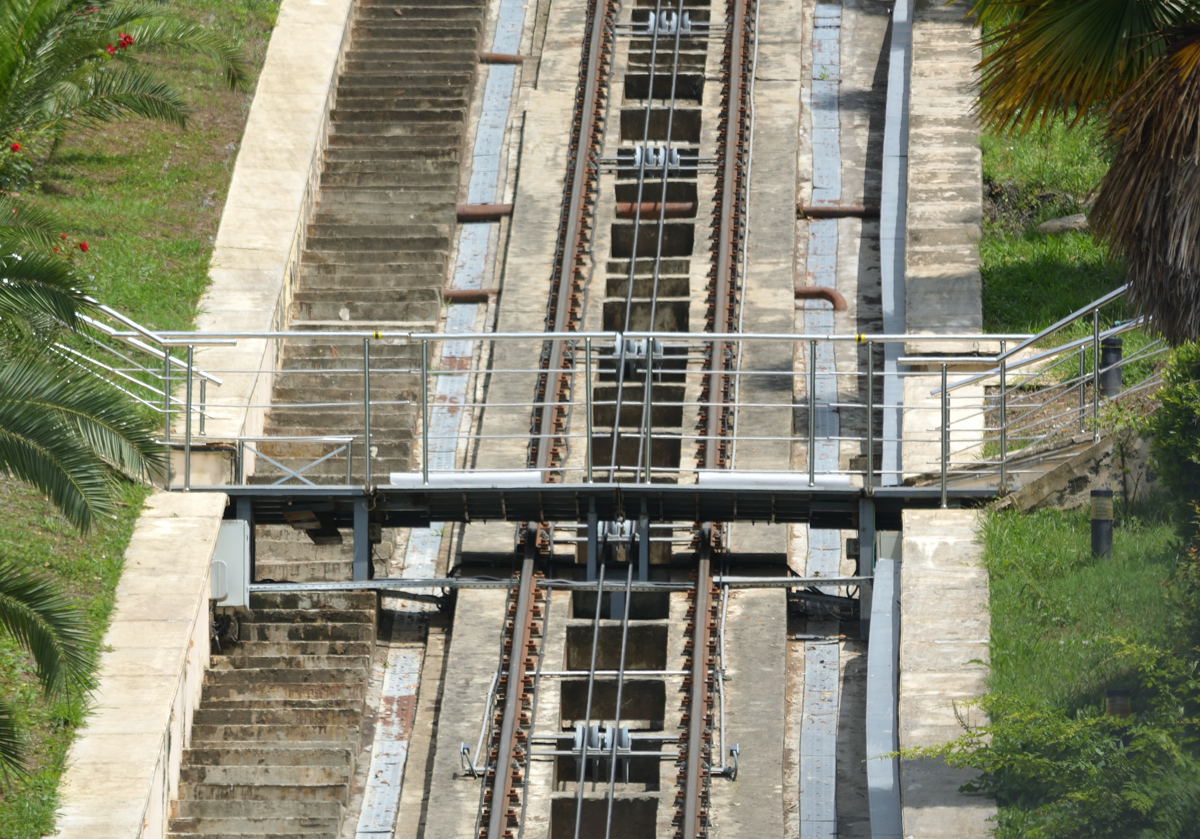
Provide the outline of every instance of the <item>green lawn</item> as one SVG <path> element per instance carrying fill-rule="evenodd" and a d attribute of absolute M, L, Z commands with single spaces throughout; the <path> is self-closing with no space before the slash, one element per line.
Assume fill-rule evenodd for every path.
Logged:
<path fill-rule="evenodd" d="M 980 251 L 983 286 L 983 313 L 985 330 L 1033 333 L 1122 284 L 1123 266 L 1109 257 L 1088 231 L 1041 235 L 1035 229 L 1042 221 L 1083 212 L 1085 203 L 1107 168 L 1108 155 L 1099 132 L 1090 122 L 1070 129 L 1058 122 L 1047 129 L 1020 137 L 1003 137 L 985 132 L 981 138 L 986 208 Z M 1108 321 L 1122 316 L 1116 307 L 1105 314 Z"/>
<path fill-rule="evenodd" d="M 230 92 L 223 87 L 221 77 L 204 59 L 151 57 L 184 93 L 193 111 L 186 132 L 145 122 L 120 123 L 90 134 L 71 134 L 55 157 L 42 169 L 38 186 L 26 195 L 57 213 L 70 225 L 64 232 L 89 243 L 89 251 L 78 262 L 94 279 L 93 292 L 99 299 L 153 328 L 189 328 L 207 284 L 208 262 L 253 89 Z M 118 520 L 103 523 L 85 538 L 77 535 L 48 503 L 24 487 L 0 477 L 0 551 L 17 562 L 55 577 L 82 602 L 99 643 L 111 610 L 125 550 L 147 489 L 127 487 Z M 82 701 L 45 701 L 34 682 L 28 659 L 0 635 L 0 693 L 22 706 L 34 760 L 29 776 L 0 785 L 0 838 L 29 839 L 52 833 L 63 761 L 75 730 L 86 718 Z M 176 8 L 208 26 L 217 27 L 242 43 L 257 76 L 278 8 L 278 0 L 193 0 Z"/>

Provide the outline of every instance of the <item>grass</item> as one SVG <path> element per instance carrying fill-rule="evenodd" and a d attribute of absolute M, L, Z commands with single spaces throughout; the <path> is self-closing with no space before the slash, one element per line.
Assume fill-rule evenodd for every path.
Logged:
<path fill-rule="evenodd" d="M 989 573 L 991 624 L 991 672 L 988 683 L 990 692 L 1067 711 L 1098 703 L 1107 687 L 1124 672 L 1111 662 L 1113 636 L 1142 644 L 1167 644 L 1175 608 L 1167 599 L 1165 586 L 1176 565 L 1178 549 L 1173 523 L 1160 517 L 1127 516 L 1115 530 L 1112 559 L 1100 560 L 1091 557 L 1089 513 L 1086 508 L 1072 511 L 1044 510 L 1026 514 L 1007 512 L 988 516 L 984 525 L 985 563 Z"/>
<path fill-rule="evenodd" d="M 154 329 L 190 328 L 207 284 L 208 262 L 252 95 L 250 90 L 228 91 L 211 65 L 202 59 L 156 56 L 149 58 L 184 94 L 193 112 L 186 131 L 140 121 L 115 124 L 95 132 L 70 134 L 53 159 L 43 165 L 31 197 L 66 220 L 71 238 L 87 240 L 90 250 L 77 261 L 93 278 L 93 295 Z M 30 489 L 0 477 L 0 551 L 19 564 L 50 575 L 76 597 L 86 612 L 98 648 L 113 606 L 124 553 L 148 489 L 131 485 L 122 491 L 120 515 L 81 538 L 49 504 Z M 0 634 L 0 693 L 20 704 L 31 756 L 28 775 L 0 786 L 0 838 L 31 839 L 52 833 L 64 761 L 76 728 L 85 723 L 86 709 L 80 697 L 47 701 L 33 679 L 30 660 L 7 638 Z M 216 27 L 240 42 L 257 74 L 278 8 L 278 0 L 193 0 L 176 8 L 206 25 Z"/>
<path fill-rule="evenodd" d="M 1070 129 L 1058 122 L 1045 129 L 1020 137 L 1005 137 L 985 132 L 981 138 L 986 213 L 980 251 L 983 288 L 983 315 L 985 330 L 1002 332 L 1035 332 L 1122 284 L 1125 268 L 1085 231 L 1050 234 L 1038 233 L 1035 227 L 1046 220 L 1084 212 L 1087 200 L 1107 168 L 1109 157 L 1098 126 L 1089 122 Z M 1119 308 L 1105 313 L 1107 322 L 1121 316 Z"/>

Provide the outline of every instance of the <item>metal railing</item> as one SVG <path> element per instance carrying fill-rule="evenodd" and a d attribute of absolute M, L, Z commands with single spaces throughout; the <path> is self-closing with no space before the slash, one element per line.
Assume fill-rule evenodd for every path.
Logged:
<path fill-rule="evenodd" d="M 182 481 L 173 480 L 170 489 L 216 489 L 241 484 L 323 486 L 428 485 L 486 474 L 489 481 L 528 481 L 704 484 L 711 476 L 696 463 L 695 448 L 711 438 L 698 426 L 705 357 L 716 338 L 709 334 L 633 332 L 436 334 L 396 332 L 142 333 L 109 328 L 118 352 L 132 345 L 164 365 L 157 374 L 149 364 L 110 365 L 118 387 L 132 379 L 152 397 L 142 400 L 164 413 L 166 440 L 183 453 Z M 718 339 L 739 355 L 732 405 L 738 419 L 725 432 L 733 469 L 754 474 L 756 480 L 805 481 L 808 486 L 873 487 L 898 481 L 936 483 L 944 489 L 974 485 L 1000 492 L 1014 488 L 1084 436 L 1099 440 L 1105 406 L 1117 397 L 1154 389 L 1164 344 L 1142 337 L 1137 320 L 1101 329 L 1100 309 L 1119 298 L 1118 290 L 1036 335 L 890 335 L 734 334 Z M 526 459 L 541 349 L 553 339 L 568 343 L 572 362 L 571 412 L 578 418 L 565 433 L 546 434 L 568 449 L 562 467 L 532 476 Z M 195 366 L 197 348 L 248 340 L 276 342 L 281 366 L 273 371 L 200 369 Z M 271 402 L 214 403 L 205 397 L 205 386 L 226 376 L 272 374 L 276 389 Z M 257 410 L 281 419 L 261 435 L 244 437 L 207 434 L 206 420 L 225 420 Z M 900 405 L 883 400 L 884 352 L 898 353 L 906 397 Z M 221 481 L 193 482 L 192 461 L 197 452 L 234 459 Z M 880 453 L 885 444 L 897 444 L 904 452 L 903 469 L 883 469 Z M 832 345 L 838 370 L 822 373 L 812 361 L 820 344 Z M 1117 358 L 1105 347 L 1117 336 L 1133 337 L 1132 351 Z M 820 446 L 833 446 L 835 468 L 820 468 L 812 453 Z M 899 413 L 901 433 L 884 436 L 885 411 Z M 620 405 L 613 386 L 620 365 L 626 365 Z M 1070 339 L 1047 347 L 1063 330 L 1072 330 Z M 170 347 L 183 347 L 184 359 L 169 355 Z M 929 353 L 905 356 L 913 344 Z M 836 394 L 814 402 L 809 394 Z"/>

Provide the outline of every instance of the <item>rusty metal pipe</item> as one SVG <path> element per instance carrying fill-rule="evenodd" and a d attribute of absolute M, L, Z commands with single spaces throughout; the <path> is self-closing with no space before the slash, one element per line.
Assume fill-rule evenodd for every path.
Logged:
<path fill-rule="evenodd" d="M 491 297 L 498 296 L 500 289 L 494 288 L 466 289 L 443 289 L 442 296 L 444 302 L 468 304 L 473 303 L 487 303 Z"/>
<path fill-rule="evenodd" d="M 640 207 L 640 216 L 642 220 L 653 219 L 661 215 L 666 218 L 691 218 L 696 216 L 696 202 L 641 202 Z M 616 217 L 623 219 L 632 219 L 638 216 L 639 206 L 637 202 L 618 202 L 616 206 Z"/>
<path fill-rule="evenodd" d="M 485 64 L 522 64 L 526 56 L 515 54 L 509 54 L 489 52 L 479 52 L 479 62 Z"/>
<path fill-rule="evenodd" d="M 832 304 L 834 311 L 847 311 L 847 304 L 843 295 L 833 288 L 814 286 L 796 286 L 794 290 L 796 300 L 807 300 L 812 299 L 825 300 Z"/>
<path fill-rule="evenodd" d="M 457 221 L 462 222 L 494 221 L 512 215 L 513 204 L 459 204 L 456 208 Z"/>
<path fill-rule="evenodd" d="M 876 219 L 880 218 L 880 208 L 876 206 L 850 205 L 824 206 L 798 205 L 797 210 L 800 217 L 811 219 L 851 218 Z"/>

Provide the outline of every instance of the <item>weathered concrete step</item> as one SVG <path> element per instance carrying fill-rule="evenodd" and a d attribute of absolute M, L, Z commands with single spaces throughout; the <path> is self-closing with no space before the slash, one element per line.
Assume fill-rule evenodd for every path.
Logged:
<path fill-rule="evenodd" d="M 342 811 L 341 803 L 319 802 L 289 802 L 285 804 L 270 802 L 247 800 L 223 802 L 211 801 L 181 800 L 178 804 L 178 819 L 212 818 L 230 821 L 240 819 L 262 821 L 273 819 L 339 819 Z"/>
<path fill-rule="evenodd" d="M 450 174 L 457 178 L 458 161 L 453 159 L 441 159 L 429 160 L 416 155 L 405 154 L 394 159 L 327 159 L 324 166 L 324 174 L 377 173 L 391 175 L 419 175 L 426 176 L 425 180 L 436 177 L 433 182 L 441 183 L 447 180 L 444 176 Z"/>
<path fill-rule="evenodd" d="M 274 692 L 282 694 L 299 692 L 299 687 L 289 686 L 288 690 L 278 690 L 266 691 L 260 688 L 254 695 L 225 697 L 213 696 L 212 692 L 227 692 L 226 687 L 203 693 L 202 700 L 215 710 L 243 710 L 247 711 L 278 710 L 315 710 L 326 709 L 357 710 L 361 708 L 365 697 L 365 688 L 356 695 L 346 690 L 347 696 L 331 698 L 327 697 L 322 698 L 286 696 L 262 697 L 261 693 Z M 315 695 L 318 691 L 310 690 L 313 686 L 302 686 Z"/>
<path fill-rule="evenodd" d="M 331 433 L 328 429 L 340 428 L 354 430 L 356 421 L 361 424 L 363 420 L 361 405 L 355 409 L 348 408 L 337 410 L 330 408 L 307 409 L 299 408 L 292 410 L 276 408 L 268 416 L 268 428 L 273 429 L 265 436 L 284 431 L 290 436 L 318 436 Z M 409 411 L 389 411 L 380 412 L 378 421 L 372 416 L 372 431 L 390 435 L 411 432 L 415 422 Z M 301 429 L 315 433 L 310 434 L 293 433 Z"/>
<path fill-rule="evenodd" d="M 285 608 L 263 607 L 239 615 L 239 620 L 244 623 L 295 623 L 299 624 L 328 623 L 361 623 L 374 626 L 376 619 L 375 609 L 339 609 L 332 606 L 326 609 L 316 608 Z M 264 544 L 263 540 L 259 540 L 258 544 Z"/>
<path fill-rule="evenodd" d="M 282 623 L 255 623 L 241 626 L 242 637 L 249 641 L 269 641 L 273 642 L 292 641 L 373 641 L 375 637 L 375 626 L 354 623 L 318 625 Z"/>
<path fill-rule="evenodd" d="M 350 579 L 352 570 L 350 561 L 341 562 L 325 561 L 315 561 L 307 562 L 298 560 L 271 563 L 262 567 L 256 576 L 259 581 L 270 579 L 280 581 L 287 580 L 295 582 L 324 582 Z M 338 481 L 331 480 L 327 483 L 336 484 L 345 483 L 344 469 Z"/>
<path fill-rule="evenodd" d="M 399 240 L 404 241 L 418 239 L 445 240 L 451 231 L 450 225 L 430 223 L 420 220 L 394 220 L 385 218 L 376 223 L 312 223 L 307 226 L 307 235 L 309 239 L 333 238 L 356 238 L 360 237 L 393 241 Z"/>
<path fill-rule="evenodd" d="M 466 59 L 456 60 L 438 60 L 438 53 L 410 53 L 401 58 L 388 60 L 380 59 L 361 60 L 350 57 L 346 60 L 345 71 L 360 75 L 406 73 L 416 76 L 458 72 L 474 66 L 475 61 Z"/>
<path fill-rule="evenodd" d="M 342 145 L 341 138 L 348 137 L 397 138 L 418 138 L 430 145 L 436 144 L 442 146 L 460 143 L 464 128 L 460 121 L 391 123 L 354 121 L 350 122 L 334 123 L 331 127 L 330 146 Z"/>
<path fill-rule="evenodd" d="M 405 250 L 359 252 L 345 252 L 338 250 L 324 250 L 306 249 L 302 259 L 318 264 L 332 265 L 341 264 L 360 264 L 367 263 L 379 265 L 400 264 L 440 264 L 444 266 L 447 260 L 447 254 L 443 251 Z"/>
<path fill-rule="evenodd" d="M 351 641 L 317 641 L 291 642 L 251 641 L 244 640 L 233 648 L 233 656 L 240 655 L 248 657 L 279 655 L 342 655 L 353 656 L 370 655 L 373 650 L 373 642 Z M 348 561 L 342 568 L 349 569 Z"/>
<path fill-rule="evenodd" d="M 251 835 L 259 839 L 274 835 L 283 836 L 318 835 L 333 836 L 339 828 L 340 817 L 313 817 L 291 818 L 284 816 L 254 817 L 203 817 L 190 816 L 172 819 L 169 826 L 170 835 L 179 837 L 200 835 L 211 836 L 232 836 Z"/>
<path fill-rule="evenodd" d="M 456 122 L 461 121 L 465 115 L 465 108 L 427 109 L 391 109 L 383 110 L 364 107 L 345 107 L 339 103 L 330 113 L 332 123 L 359 122 L 380 122 L 387 123 L 400 122 L 434 124 Z"/>
<path fill-rule="evenodd" d="M 348 767 L 352 765 L 355 750 L 350 743 L 338 746 L 322 745 L 306 747 L 293 743 L 269 744 L 253 743 L 231 744 L 215 748 L 190 748 L 185 750 L 182 758 L 184 766 L 307 766 Z"/>
<path fill-rule="evenodd" d="M 430 270 L 429 266 L 399 266 L 411 271 L 372 270 L 367 266 L 359 264 L 352 266 L 331 266 L 327 267 L 350 269 L 338 272 L 318 273 L 306 273 L 302 271 L 297 285 L 300 290 L 311 291 L 326 291 L 353 290 L 354 297 L 363 290 L 386 290 L 399 288 L 412 289 L 425 289 L 439 294 L 445 280 L 442 272 Z"/>
<path fill-rule="evenodd" d="M 296 785 L 316 785 L 343 784 L 347 782 L 350 769 L 349 759 L 330 764 L 316 762 L 285 765 L 256 764 L 244 765 L 226 763 L 224 750 L 204 750 L 218 756 L 219 764 L 207 764 L 185 763 L 180 769 L 180 780 L 192 785 L 209 784 L 221 784 L 251 785 L 257 783 L 271 785 L 291 784 Z M 303 753 L 298 748 L 287 751 Z"/>
<path fill-rule="evenodd" d="M 263 741 L 292 741 L 315 745 L 322 743 L 336 745 L 351 741 L 358 736 L 358 726 L 334 724 L 285 724 L 281 725 L 193 724 L 192 740 L 193 744 L 208 743 Z"/>
<path fill-rule="evenodd" d="M 379 40 L 390 41 L 394 40 L 419 42 L 427 45 L 432 41 L 448 41 L 453 40 L 467 43 L 474 50 L 481 29 L 479 21 L 437 20 L 428 20 L 418 23 L 411 20 L 404 20 L 405 16 L 399 16 L 393 21 L 360 20 L 353 24 L 351 50 L 357 49 L 361 45 Z"/>
<path fill-rule="evenodd" d="M 307 288 L 296 292 L 293 299 L 298 302 L 315 303 L 322 302 L 332 304 L 340 302 L 359 305 L 366 304 L 381 305 L 388 304 L 441 303 L 441 289 L 427 285 L 373 288 L 354 284 L 331 289 L 319 288 Z"/>
<path fill-rule="evenodd" d="M 344 362 L 352 366 L 356 361 L 361 364 L 363 343 L 361 338 L 331 336 L 294 337 L 285 345 L 283 356 L 285 363 L 295 359 L 323 358 L 332 363 Z M 370 348 L 372 359 L 388 360 L 395 359 L 420 359 L 420 343 L 403 341 L 399 339 L 371 340 Z M 326 270 L 336 269 L 350 271 L 371 269 L 358 266 L 321 266 Z"/>
<path fill-rule="evenodd" d="M 346 669 L 369 670 L 371 659 L 367 656 L 327 656 L 321 655 L 311 656 L 291 655 L 269 656 L 243 656 L 237 655 L 231 654 L 214 656 L 209 666 L 209 672 L 220 670 L 261 669 L 269 668 L 302 670 L 309 671 Z M 306 542 L 310 552 L 313 544 L 304 536 L 304 543 L 291 543 L 268 540 L 259 537 L 256 543 L 260 551 L 274 555 L 275 551 L 285 547 L 304 547 Z M 238 651 L 235 645 L 232 651 Z"/>
<path fill-rule="evenodd" d="M 252 684 L 238 681 L 205 685 L 202 691 L 202 700 L 214 708 L 235 704 L 245 708 L 288 707 L 321 707 L 320 703 L 343 703 L 332 707 L 352 707 L 353 701 L 361 701 L 365 693 L 365 678 L 351 683 L 331 682 Z"/>
<path fill-rule="evenodd" d="M 399 148 L 358 148 L 336 147 L 325 150 L 326 163 L 377 161 L 395 161 L 400 162 L 417 161 L 429 163 L 444 162 L 457 166 L 461 158 L 461 152 L 459 148 L 425 149 L 416 151 Z"/>
<path fill-rule="evenodd" d="M 317 801 L 342 803 L 348 797 L 350 783 L 310 784 L 293 784 L 284 780 L 277 784 L 252 782 L 248 783 L 189 783 L 181 780 L 179 787 L 179 798 L 200 801 L 252 800 L 286 802 Z"/>
<path fill-rule="evenodd" d="M 301 296 L 313 292 L 297 292 L 293 302 L 293 312 L 297 318 L 309 320 L 330 320 L 348 315 L 352 321 L 380 321 L 433 322 L 439 317 L 440 300 L 399 300 L 387 303 L 364 301 L 349 303 L 319 300 L 313 301 Z"/>
<path fill-rule="evenodd" d="M 379 5 L 359 6 L 355 12 L 357 20 L 367 20 L 396 21 L 406 24 L 422 21 L 434 21 L 443 20 L 462 21 L 483 18 L 482 8 L 474 4 L 454 4 L 443 7 L 424 5 L 405 8 L 403 4 L 387 2 Z M 401 8 L 404 13 L 400 16 L 395 15 L 395 8 Z"/>
<path fill-rule="evenodd" d="M 410 207 L 415 204 L 444 205 L 444 202 L 451 204 L 447 209 L 453 210 L 457 191 L 443 187 L 375 189 L 369 190 L 353 188 L 330 188 L 322 189 L 319 199 L 318 208 L 321 212 L 332 208 L 368 206 L 396 212 L 413 212 Z"/>
<path fill-rule="evenodd" d="M 445 30 L 427 29 L 420 31 L 393 30 L 388 32 L 378 29 L 367 32 L 357 30 L 348 58 L 370 60 L 397 58 L 405 58 L 415 53 L 422 56 L 434 56 L 443 61 L 461 61 L 466 67 L 478 63 L 475 32 L 470 32 L 465 36 L 461 33 L 449 33 Z M 437 50 L 430 50 L 436 44 Z"/>
<path fill-rule="evenodd" d="M 273 668 L 255 669 L 245 668 L 222 670 L 209 670 L 205 677 L 205 685 L 212 688 L 227 686 L 243 688 L 248 684 L 254 685 L 291 686 L 365 683 L 368 671 L 364 668 L 343 668 L 332 669 L 291 669 Z"/>
<path fill-rule="evenodd" d="M 339 726 L 356 727 L 361 723 L 362 708 L 278 709 L 274 708 L 201 708 L 195 712 L 194 725 L 262 725 Z M 286 748 L 297 751 L 302 744 L 286 743 L 271 743 L 264 745 L 252 741 L 238 744 L 228 744 L 221 748 L 235 750 L 239 752 L 268 748 Z M 329 744 L 311 747 L 334 751 L 339 747 Z M 284 757 L 271 761 L 280 764 L 295 762 Z M 190 751 L 207 752 L 210 747 L 194 748 Z"/>
<path fill-rule="evenodd" d="M 315 251 L 348 250 L 384 252 L 422 248 L 441 253 L 449 249 L 450 241 L 448 235 L 434 236 L 421 234 L 376 236 L 362 235 L 323 235 L 323 231 L 313 231 L 319 235 L 310 235 L 306 241 L 306 248 Z"/>
<path fill-rule="evenodd" d="M 402 91 L 404 95 L 409 95 L 419 97 L 448 95 L 463 96 L 470 90 L 474 79 L 474 70 L 464 70 L 458 73 L 447 73 L 436 76 L 415 76 L 408 74 L 398 74 L 343 75 L 338 82 L 338 100 L 344 95 L 378 90 L 383 91 Z"/>
<path fill-rule="evenodd" d="M 289 377 L 289 381 L 277 385 L 274 392 L 276 402 L 286 405 L 300 405 L 312 402 L 325 403 L 333 402 L 344 403 L 362 402 L 363 392 L 360 381 L 358 388 L 351 386 L 343 387 L 326 384 L 316 393 L 309 387 L 291 384 L 292 377 L 302 377 L 308 374 L 282 374 Z M 416 391 L 417 381 L 415 377 L 411 382 L 404 385 L 386 385 L 372 386 L 372 399 L 410 399 L 420 394 Z M 289 445 L 296 445 L 288 443 L 277 447 L 282 449 Z"/>
<path fill-rule="evenodd" d="M 371 591 L 355 591 L 351 592 L 255 592 L 250 594 L 250 606 L 251 610 L 272 609 L 298 609 L 302 610 L 321 609 L 348 610 L 374 610 L 378 603 L 378 594 Z"/>
<path fill-rule="evenodd" d="M 441 172 L 403 172 L 375 170 L 373 171 L 327 171 L 322 173 L 322 183 L 337 187 L 362 186 L 373 189 L 394 189 L 409 186 L 416 188 L 427 188 L 431 186 L 449 186 L 457 183 L 457 174 Z"/>

